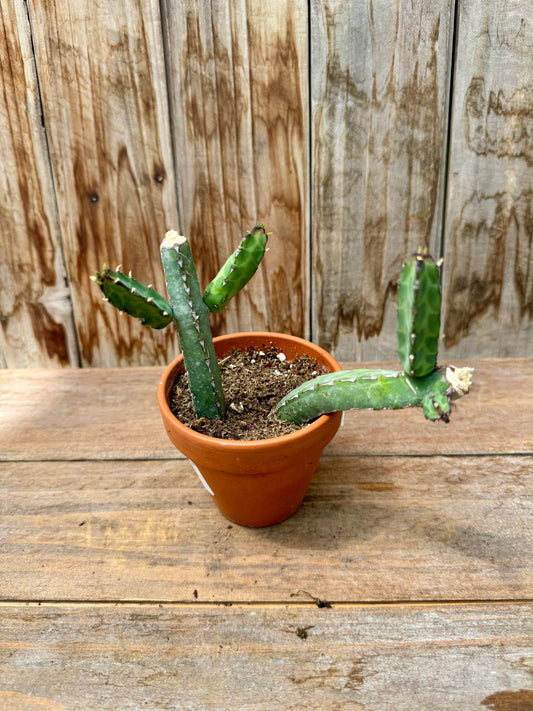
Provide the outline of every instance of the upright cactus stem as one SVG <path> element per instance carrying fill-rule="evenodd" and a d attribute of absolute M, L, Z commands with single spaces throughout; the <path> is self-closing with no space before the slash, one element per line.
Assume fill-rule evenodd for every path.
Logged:
<path fill-rule="evenodd" d="M 440 276 L 438 266 L 430 256 L 420 248 L 417 253 L 404 264 L 399 283 L 397 306 L 397 329 L 399 358 L 406 374 L 415 377 L 422 377 L 434 371 L 437 365 L 437 359 L 440 329 L 441 294 Z"/>
<path fill-rule="evenodd" d="M 210 311 L 215 312 L 221 311 L 236 294 L 245 286 L 255 273 L 265 253 L 268 235 L 263 224 L 258 224 L 244 236 L 239 245 L 204 291 L 203 298 Z"/>
<path fill-rule="evenodd" d="M 172 230 L 168 232 L 161 244 L 161 257 L 165 274 L 167 289 L 189 379 L 189 384 L 196 413 L 199 417 L 220 418 L 225 415 L 225 403 L 217 357 L 213 344 L 211 331 L 208 321 L 208 310 L 202 298 L 200 287 L 188 239 Z"/>

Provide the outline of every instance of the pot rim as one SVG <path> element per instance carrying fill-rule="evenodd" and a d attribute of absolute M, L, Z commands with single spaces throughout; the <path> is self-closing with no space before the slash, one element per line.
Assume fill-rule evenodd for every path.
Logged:
<path fill-rule="evenodd" d="M 171 411 L 167 398 L 167 384 L 183 361 L 183 357 L 180 353 L 165 369 L 158 385 L 157 393 L 158 403 L 164 420 L 169 422 L 181 436 L 195 442 L 198 447 L 202 445 L 221 452 L 234 452 L 255 450 L 256 451 L 281 445 L 302 447 L 302 441 L 328 426 L 338 428 L 342 412 L 336 412 L 320 416 L 317 420 L 294 432 L 272 438 L 248 440 L 222 439 L 199 433 L 183 424 Z M 290 341 L 301 346 L 310 347 L 316 352 L 310 355 L 318 355 L 330 368 L 330 372 L 340 371 L 341 367 L 334 357 L 319 346 L 305 339 L 293 335 L 275 332 L 250 331 L 227 334 L 213 338 L 215 344 L 236 339 L 272 340 L 281 339 Z"/>

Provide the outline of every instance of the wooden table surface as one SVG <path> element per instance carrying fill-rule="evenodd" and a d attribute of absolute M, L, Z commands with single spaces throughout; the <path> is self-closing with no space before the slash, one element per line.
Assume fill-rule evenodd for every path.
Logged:
<path fill-rule="evenodd" d="M 420 409 L 395 412 L 349 412 L 339 433 L 326 450 L 302 507 L 290 520 L 270 528 L 248 530 L 221 517 L 189 464 L 170 444 L 162 425 L 154 394 L 162 368 L 53 370 L 7 370 L 0 373 L 0 710 L 21 711 L 156 709 L 296 709 L 398 711 L 418 709 L 520 711 L 533 710 L 533 592 L 531 486 L 533 478 L 533 360 L 476 360 L 472 393 L 456 403 L 450 424 L 425 422 Z"/>

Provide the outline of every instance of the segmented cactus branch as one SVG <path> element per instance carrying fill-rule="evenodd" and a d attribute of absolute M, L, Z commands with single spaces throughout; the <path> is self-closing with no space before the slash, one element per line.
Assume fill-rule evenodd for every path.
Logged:
<path fill-rule="evenodd" d="M 102 272 L 90 277 L 101 289 L 104 294 L 104 298 L 109 301 L 118 309 L 125 312 L 134 317 L 141 319 L 142 323 L 156 329 L 161 329 L 167 326 L 172 320 L 172 310 L 170 304 L 158 292 L 117 270 L 111 270 L 104 265 Z"/>
<path fill-rule="evenodd" d="M 273 411 L 278 418 L 299 424 L 303 424 L 323 414 L 348 409 L 393 409 L 421 406 L 427 419 L 448 421 L 451 408 L 451 400 L 467 393 L 471 385 L 472 368 L 436 368 L 440 325 L 441 293 L 439 268 L 426 251 L 419 250 L 405 265 L 402 271 L 398 294 L 398 350 L 404 372 L 374 369 L 359 369 L 320 376 L 295 389 L 279 402 Z"/>
<path fill-rule="evenodd" d="M 422 378 L 413 378 L 400 371 L 373 369 L 363 369 L 344 371 L 323 375 L 305 383 L 292 391 L 277 404 L 274 414 L 280 419 L 301 425 L 323 414 L 350 409 L 396 409 L 421 405 L 425 416 L 431 420 L 447 420 L 451 409 L 451 399 L 464 395 L 470 387 L 472 368 L 455 368 L 450 366 L 445 369 L 439 369 Z"/>
<path fill-rule="evenodd" d="M 203 299 L 210 311 L 215 312 L 222 310 L 235 295 L 245 286 L 255 273 L 265 253 L 268 237 L 263 224 L 258 224 L 244 236 L 239 245 L 204 291 Z"/>
<path fill-rule="evenodd" d="M 188 240 L 173 230 L 167 233 L 161 245 L 161 257 L 164 268 L 167 288 L 183 354 L 185 367 L 188 373 L 194 408 L 198 416 L 214 419 L 225 416 L 225 403 L 217 357 L 214 349 L 211 331 L 208 321 L 208 310 L 203 300 Z"/>
<path fill-rule="evenodd" d="M 437 365 L 437 360 L 440 326 L 441 298 L 440 276 L 438 267 L 430 255 L 421 250 L 404 264 L 400 279 L 397 304 L 397 320 L 398 354 L 405 373 L 415 377 L 422 377 L 434 371 Z"/>

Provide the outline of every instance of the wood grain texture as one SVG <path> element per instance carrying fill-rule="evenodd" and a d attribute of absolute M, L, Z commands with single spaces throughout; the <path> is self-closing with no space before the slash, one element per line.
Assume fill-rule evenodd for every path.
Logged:
<path fill-rule="evenodd" d="M 427 246 L 438 256 L 440 249 L 441 210 L 443 197 L 453 20 L 453 2 L 352 3 L 347 0 L 312 3 L 311 67 L 313 152 L 312 156 L 313 338 L 344 360 L 393 358 L 396 352 L 395 291 L 403 260 L 420 245 Z"/>
<path fill-rule="evenodd" d="M 139 600 L 185 602 L 309 602 L 313 597 L 328 601 L 517 600 L 533 597 L 532 528 L 533 457 L 342 457 L 324 457 L 300 511 L 281 525 L 264 529 L 248 529 L 232 524 L 220 514 L 187 461 L 21 462 L 0 464 L 0 600 Z"/>
<path fill-rule="evenodd" d="M 63 0 L 48 2 L 36 0 L 29 3 L 32 31 L 53 173 L 83 365 L 138 365 L 168 362 L 177 351 L 177 340 L 172 328 L 157 333 L 126 317 L 120 318 L 112 306 L 102 303 L 100 290 L 89 281 L 89 276 L 105 262 L 113 267 L 119 263 L 145 283 L 152 283 L 164 293 L 164 283 L 159 257 L 159 244 L 166 230 L 178 225 L 159 4 L 152 0 L 119 1 L 111 4 L 101 1 L 88 4 Z"/>
<path fill-rule="evenodd" d="M 162 371 L 161 367 L 119 369 L 74 369 L 68 372 L 8 370 L 0 372 L 0 460 L 93 459 L 169 459 L 182 457 L 170 443 L 164 430 L 156 400 L 156 390 Z M 533 359 L 489 360 L 467 361 L 475 367 L 473 388 L 467 396 L 456 402 L 449 425 L 426 422 L 419 408 L 397 411 L 350 411 L 345 414 L 345 424 L 325 451 L 325 456 L 373 454 L 388 455 L 533 453 L 533 416 L 530 405 L 530 383 L 533 377 Z M 343 363 L 346 368 L 363 367 L 371 363 Z M 398 363 L 386 362 L 377 366 L 399 368 Z"/>
<path fill-rule="evenodd" d="M 531 71 L 531 49 L 533 45 L 533 13 L 531 4 L 497 0 L 481 3 L 466 0 L 459 3 L 460 10 L 452 121 L 452 133 L 445 236 L 445 343 L 449 354 L 455 357 L 476 353 L 507 355 L 531 354 L 533 347 L 532 313 L 533 309 L 533 251 L 531 237 L 533 206 L 533 81 Z"/>
<path fill-rule="evenodd" d="M 531 605 L 471 606 L 359 606 L 317 610 L 309 606 L 205 609 L 199 626 L 197 610 L 170 606 L 50 606 L 38 608 L 31 606 L 0 607 L 0 650 L 7 663 L 0 668 L 0 705 L 13 711 L 70 711 L 82 697 L 86 711 L 138 709 L 249 709 L 269 711 L 274 708 L 361 711 L 372 709 L 403 711 L 434 708 L 464 711 L 487 708 L 496 711 L 527 711 L 533 702 L 531 640 L 533 621 Z"/>
<path fill-rule="evenodd" d="M 437 257 L 444 253 L 444 358 L 532 355 L 533 254 L 531 249 L 533 93 L 530 67 L 533 42 L 533 16 L 527 0 L 354 2 L 348 0 L 252 2 L 248 0 L 192 3 L 151 0 L 83 3 L 79 0 L 30 0 L 2 5 L 0 132 L 2 168 L 0 179 L 0 367 L 119 366 L 164 364 L 178 351 L 175 331 L 152 332 L 101 302 L 99 290 L 87 279 L 104 261 L 133 270 L 135 276 L 165 292 L 158 248 L 165 230 L 178 227 L 191 238 L 205 286 L 256 219 L 271 229 L 270 251 L 257 275 L 226 311 L 213 318 L 214 333 L 265 328 L 310 336 L 343 359 L 381 360 L 396 356 L 395 291 L 402 260 L 419 245 L 428 245 Z"/>
<path fill-rule="evenodd" d="M 10 711 L 51 711 L 83 709 L 295 709 L 299 708 L 409 711 L 417 709 L 524 711 L 532 705 L 532 484 L 533 472 L 532 423 L 524 418 L 533 361 L 477 361 L 480 387 L 463 400 L 457 428 L 429 427 L 434 434 L 422 443 L 423 421 L 413 430 L 409 420 L 390 425 L 383 455 L 368 450 L 383 435 L 376 420 L 351 416 L 323 458 L 301 509 L 286 522 L 266 529 L 249 529 L 232 524 L 219 514 L 188 462 L 174 452 L 165 459 L 161 440 L 149 440 L 159 418 L 153 396 L 159 368 L 4 371 L 0 373 L 0 450 L 5 459 L 0 465 L 0 707 Z M 397 454 L 385 448 L 420 433 Z M 132 390 L 141 398 L 133 408 L 126 398 Z"/>
<path fill-rule="evenodd" d="M 265 3 L 239 2 L 163 3 L 167 33 L 169 71 L 172 78 L 171 95 L 182 231 L 189 236 L 197 257 L 202 284 L 208 284 L 244 234 L 258 220 L 271 231 L 270 250 L 256 276 L 230 307 L 214 319 L 214 333 L 266 329 L 308 335 L 308 179 L 307 3 L 300 1 Z"/>
<path fill-rule="evenodd" d="M 0 83 L 2 90 L 0 105 L 0 153 L 2 160 L 0 181 L 0 367 L 48 367 L 75 366 L 79 363 L 70 297 L 62 251 L 61 237 L 45 134 L 42 123 L 42 111 L 29 23 L 24 3 L 2 3 L 0 10 Z"/>

